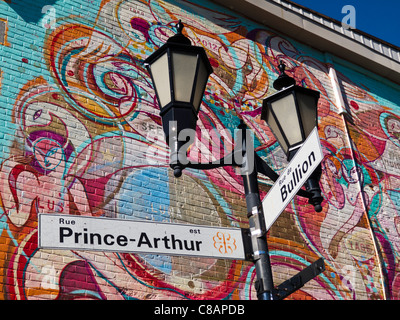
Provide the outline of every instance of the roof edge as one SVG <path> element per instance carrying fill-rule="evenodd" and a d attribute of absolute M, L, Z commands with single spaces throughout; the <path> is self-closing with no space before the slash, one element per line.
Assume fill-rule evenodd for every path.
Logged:
<path fill-rule="evenodd" d="M 271 0 L 278 3 L 280 3 L 284 2 L 292 6 L 298 7 L 299 8 L 305 11 L 307 11 L 317 16 L 319 16 L 326 20 L 331 22 L 339 26 L 343 25 L 342 24 L 341 22 L 333 18 L 326 15 L 313 10 L 309 8 L 294 2 L 290 0 Z M 395 50 L 400 52 L 400 47 L 393 44 L 377 37 L 367 33 L 366 32 L 356 28 L 351 28 L 352 31 L 356 33 L 369 38 L 375 41 L 383 44 L 394 49 Z M 399 61 L 400 63 L 400 59 L 399 57 Z"/>
<path fill-rule="evenodd" d="M 217 3 L 268 27 L 316 49 L 323 53 L 327 53 L 350 62 L 396 83 L 400 85 L 400 51 L 396 51 L 396 46 L 391 46 L 394 52 L 392 52 L 395 56 L 391 58 L 383 53 L 375 49 L 375 44 L 382 45 L 387 43 L 365 33 L 357 30 L 347 30 L 348 36 L 343 32 L 338 32 L 337 27 L 343 28 L 337 21 L 309 9 L 286 0 L 229 0 L 229 2 L 222 0 L 211 0 Z M 363 42 L 357 41 L 353 36 L 356 31 L 362 36 L 367 36 L 372 39 L 370 47 Z M 294 10 L 293 6 L 297 6 L 298 10 Z M 318 22 L 313 16 L 320 20 Z M 324 21 L 329 21 L 329 25 Z"/>

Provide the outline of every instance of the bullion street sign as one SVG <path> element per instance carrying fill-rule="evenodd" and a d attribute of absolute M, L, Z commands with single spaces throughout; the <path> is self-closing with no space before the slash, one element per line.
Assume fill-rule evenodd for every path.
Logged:
<path fill-rule="evenodd" d="M 98 250 L 102 251 L 125 252 L 192 256 L 231 259 L 240 259 L 245 260 L 245 253 L 243 240 L 242 229 L 236 229 L 191 225 L 161 223 L 148 221 L 128 220 L 59 214 L 39 214 L 39 229 L 38 244 L 39 248 L 52 249 Z"/>
<path fill-rule="evenodd" d="M 304 184 L 308 178 L 318 166 L 323 159 L 323 155 L 317 128 L 314 128 L 302 146 L 291 161 L 288 166 L 276 181 L 262 202 L 265 220 L 266 229 L 268 230 Z"/>

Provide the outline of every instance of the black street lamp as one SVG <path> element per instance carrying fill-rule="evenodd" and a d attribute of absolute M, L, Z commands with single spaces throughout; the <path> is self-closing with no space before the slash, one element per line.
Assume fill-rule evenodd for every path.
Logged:
<path fill-rule="evenodd" d="M 261 119 L 265 120 L 271 129 L 286 155 L 289 161 L 291 159 L 317 124 L 318 117 L 317 114 L 317 108 L 320 92 L 295 85 L 295 80 L 285 74 L 285 66 L 281 60 L 279 66 L 280 74 L 277 80 L 273 83 L 275 89 L 280 90 L 264 100 Z"/>
<path fill-rule="evenodd" d="M 257 275 L 256 288 L 259 300 L 269 300 L 283 297 L 282 290 L 274 288 L 266 234 L 264 215 L 260 198 L 257 176 L 259 172 L 276 182 L 278 176 L 257 154 L 249 143 L 246 126 L 242 120 L 238 127 L 242 137 L 236 141 L 235 151 L 223 158 L 213 163 L 190 163 L 187 158 L 188 139 L 180 140 L 180 133 L 186 129 L 191 129 L 195 132 L 197 116 L 208 78 L 213 71 L 203 48 L 192 46 L 189 39 L 182 35 L 183 25 L 180 20 L 177 26 L 178 33 L 172 37 L 159 49 L 147 58 L 144 62 L 152 78 L 160 109 L 164 132 L 171 151 L 170 165 L 174 170 L 174 176 L 179 177 L 185 167 L 206 170 L 226 166 L 237 166 L 241 168 L 241 174 L 245 191 L 247 208 L 253 253 L 249 260 L 254 262 Z M 281 74 L 274 84 L 280 91 L 266 100 L 264 104 L 262 116 L 269 124 L 286 154 L 291 156 L 304 141 L 307 136 L 316 125 L 317 117 L 316 109 L 319 96 L 318 92 L 302 88 L 294 85 L 294 80 L 284 73 L 284 64 L 280 63 Z M 306 197 L 318 212 L 321 208 L 322 197 L 316 198 L 314 193 L 300 189 L 296 195 Z M 318 182 L 320 176 L 314 176 L 318 179 L 313 182 L 312 187 L 320 192 Z M 317 272 L 322 272 L 323 268 L 319 264 Z M 290 117 L 284 114 L 287 112 L 293 113 Z M 291 132 L 296 128 L 297 132 Z"/>
<path fill-rule="evenodd" d="M 279 77 L 274 81 L 273 85 L 278 91 L 264 100 L 262 110 L 261 119 L 265 120 L 271 129 L 286 155 L 288 160 L 292 159 L 305 140 L 311 132 L 317 126 L 318 120 L 317 107 L 320 93 L 317 91 L 297 86 L 294 79 L 285 74 L 285 64 L 281 61 L 278 67 L 280 71 Z M 323 199 L 319 185 L 321 173 L 321 165 L 317 168 L 305 183 L 306 189 L 312 195 L 309 199 L 309 203 L 313 204 L 317 212 L 322 211 L 321 203 Z"/>
<path fill-rule="evenodd" d="M 190 40 L 182 34 L 183 25 L 180 20 L 177 26 L 177 34 L 168 39 L 167 42 L 145 60 L 144 62 L 151 76 L 160 108 L 160 116 L 162 117 L 163 129 L 168 144 L 171 150 L 171 166 L 174 170 L 176 176 L 181 176 L 182 164 L 186 162 L 186 151 L 181 148 L 187 141 L 178 140 L 178 134 L 186 129 L 195 129 L 197 120 L 197 116 L 209 76 L 213 71 L 205 51 L 202 47 L 192 46 Z"/>

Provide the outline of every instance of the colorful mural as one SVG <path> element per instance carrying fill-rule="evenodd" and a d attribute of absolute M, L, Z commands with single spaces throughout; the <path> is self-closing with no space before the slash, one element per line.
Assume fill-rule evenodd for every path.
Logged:
<path fill-rule="evenodd" d="M 330 86 L 329 67 L 324 55 L 266 28 L 256 24 L 207 1 L 169 0 L 83 0 L 79 14 L 60 1 L 55 1 L 38 22 L 26 22 L 4 2 L 0 4 L 19 28 L 29 28 L 34 36 L 22 46 L 9 28 L 8 40 L 12 46 L 2 48 L 2 107 L 5 111 L 1 121 L 3 141 L 0 176 L 1 224 L 0 251 L 2 299 L 254 299 L 255 268 L 250 262 L 212 259 L 79 251 L 43 250 L 37 248 L 37 214 L 55 213 L 200 224 L 231 227 L 247 227 L 247 216 L 241 177 L 230 167 L 206 171 L 186 170 L 180 181 L 174 178 L 168 166 L 168 148 L 164 141 L 153 88 L 142 61 L 175 33 L 175 25 L 180 19 L 185 22 L 184 34 L 195 44 L 205 48 L 214 70 L 206 89 L 199 116 L 196 142 L 191 146 L 189 155 L 192 160 L 211 161 L 234 148 L 234 129 L 242 118 L 255 135 L 257 152 L 278 172 L 288 163 L 268 127 L 260 119 L 262 99 L 274 92 L 272 82 L 277 77 L 279 60 L 283 60 L 298 84 L 320 91 L 319 114 L 319 131 L 325 155 L 321 185 L 325 199 L 322 213 L 317 213 L 301 198 L 295 198 L 268 234 L 275 281 L 279 284 L 322 256 L 326 261 L 326 271 L 293 295 L 291 299 L 378 299 L 389 298 L 398 299 L 400 290 L 399 261 L 400 166 L 396 156 L 400 147 L 400 101 L 396 84 L 385 85 L 339 63 L 334 63 L 348 108 L 345 115 L 339 114 Z M 260 176 L 262 198 L 273 182 Z"/>

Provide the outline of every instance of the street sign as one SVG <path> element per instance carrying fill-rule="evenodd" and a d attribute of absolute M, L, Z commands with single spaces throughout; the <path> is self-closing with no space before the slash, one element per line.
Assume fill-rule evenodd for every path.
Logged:
<path fill-rule="evenodd" d="M 323 155 L 317 128 L 314 128 L 303 144 L 282 174 L 281 174 L 265 197 L 262 202 L 265 220 L 266 230 L 268 230 L 304 184 L 309 177 L 318 166 L 323 159 Z"/>
<path fill-rule="evenodd" d="M 128 220 L 59 214 L 39 214 L 39 229 L 38 244 L 39 248 L 50 249 L 97 250 L 103 251 L 125 252 L 205 257 L 229 259 L 240 259 L 245 260 L 245 241 L 242 229 L 237 229 L 192 225 L 161 223 L 148 221 Z"/>
<path fill-rule="evenodd" d="M 308 282 L 312 280 L 320 274 L 325 271 L 325 263 L 323 258 L 320 258 L 298 273 L 291 278 L 282 283 L 277 287 L 275 288 L 274 293 L 274 300 L 282 300 L 302 287 Z"/>

